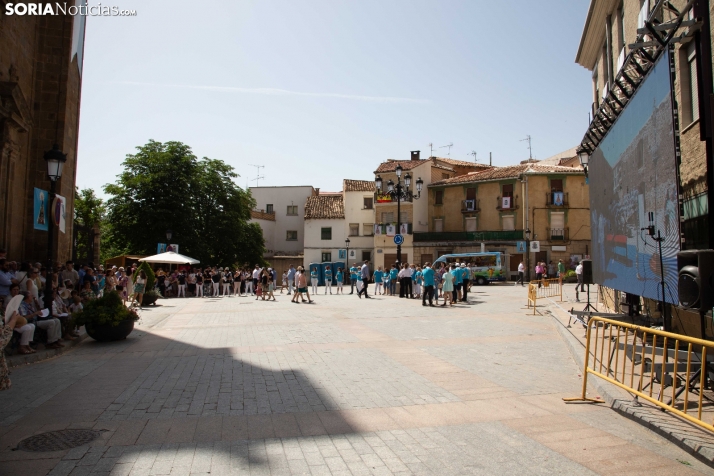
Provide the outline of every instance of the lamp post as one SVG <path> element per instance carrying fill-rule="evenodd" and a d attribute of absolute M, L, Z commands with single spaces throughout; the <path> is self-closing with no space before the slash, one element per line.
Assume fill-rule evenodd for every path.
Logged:
<path fill-rule="evenodd" d="M 346 255 L 345 268 L 343 274 L 343 284 L 347 282 L 346 278 L 349 273 L 349 251 L 350 239 L 346 237 L 345 241 L 346 249 Z"/>
<path fill-rule="evenodd" d="M 579 161 L 584 170 L 585 178 L 585 184 L 589 184 L 588 172 L 590 153 L 585 149 L 581 149 L 576 153 L 578 153 Z"/>
<path fill-rule="evenodd" d="M 526 280 L 530 282 L 530 262 L 529 258 L 530 252 L 530 236 L 531 232 L 529 228 L 525 228 L 527 229 L 524 231 L 526 239 Z"/>
<path fill-rule="evenodd" d="M 46 152 L 43 157 L 47 164 L 48 177 L 50 181 L 50 188 L 48 200 L 50 212 L 48 218 L 48 240 L 47 257 L 48 263 L 44 302 L 45 306 L 52 316 L 52 279 L 54 259 L 54 224 L 56 210 L 53 209 L 52 202 L 56 194 L 56 182 L 61 178 L 64 164 L 67 159 L 67 155 L 60 150 L 58 144 L 53 144 L 52 149 Z"/>
<path fill-rule="evenodd" d="M 397 182 L 396 184 L 390 179 L 387 184 L 387 191 L 384 193 L 390 196 L 392 201 L 397 200 L 397 233 L 399 233 L 401 228 L 400 204 L 402 200 L 409 201 L 420 198 L 423 182 L 422 178 L 418 178 L 416 182 L 417 194 L 415 195 L 410 189 L 412 176 L 408 172 L 404 178 L 404 186 L 402 186 L 401 176 L 403 170 L 401 165 L 397 165 L 395 172 L 397 176 Z M 375 182 L 378 192 L 382 193 L 383 182 L 381 176 L 377 176 Z M 402 261 L 401 254 L 401 244 L 397 244 L 397 262 L 400 266 Z"/>
<path fill-rule="evenodd" d="M 166 233 L 167 242 L 171 242 L 170 241 L 172 237 L 172 230 L 168 229 L 167 228 Z"/>

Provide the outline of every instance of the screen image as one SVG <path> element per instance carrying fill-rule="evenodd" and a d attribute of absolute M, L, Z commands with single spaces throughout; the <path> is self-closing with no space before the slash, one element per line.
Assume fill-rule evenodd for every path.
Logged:
<path fill-rule="evenodd" d="M 610 130 L 590 157 L 589 168 L 593 277 L 596 283 L 622 291 L 658 300 L 662 299 L 659 253 L 657 243 L 642 228 L 649 226 L 649 214 L 653 212 L 655 229 L 662 234 L 662 258 L 666 285 L 664 300 L 675 304 L 678 296 L 676 254 L 680 250 L 677 176 L 668 50 L 660 58 L 645 78 Z"/>

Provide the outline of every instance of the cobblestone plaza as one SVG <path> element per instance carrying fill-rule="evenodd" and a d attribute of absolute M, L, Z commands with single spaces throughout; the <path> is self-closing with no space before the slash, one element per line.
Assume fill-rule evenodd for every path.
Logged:
<path fill-rule="evenodd" d="M 103 345 L 89 339 L 56 359 L 12 369 L 12 390 L 0 394 L 0 475 L 101 475 L 356 474 L 564 474 L 714 474 L 712 470 L 670 442 L 604 406 L 563 404 L 561 397 L 578 395 L 581 385 L 580 373 L 549 316 L 529 315 L 524 308 L 526 292 L 520 287 L 494 285 L 474 288 L 471 303 L 450 309 L 422 307 L 419 301 L 378 296 L 366 301 L 350 295 L 315 296 L 315 304 L 292 304 L 284 294 L 275 303 L 242 298 L 160 300 L 161 306 L 143 311 L 142 320 L 127 340 Z M 86 446 L 55 452 L 12 451 L 23 438 L 42 432 L 72 428 L 89 428 L 101 431 L 101 437 Z"/>

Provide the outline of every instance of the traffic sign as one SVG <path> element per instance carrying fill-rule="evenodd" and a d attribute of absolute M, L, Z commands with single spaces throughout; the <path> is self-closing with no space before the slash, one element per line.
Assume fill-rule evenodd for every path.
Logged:
<path fill-rule="evenodd" d="M 404 239 L 403 235 L 399 234 L 396 234 L 394 237 L 394 242 L 396 245 L 400 245 L 403 244 L 404 240 Z"/>
<path fill-rule="evenodd" d="M 526 242 L 524 241 L 517 241 L 516 243 L 517 253 L 525 253 L 526 251 Z"/>

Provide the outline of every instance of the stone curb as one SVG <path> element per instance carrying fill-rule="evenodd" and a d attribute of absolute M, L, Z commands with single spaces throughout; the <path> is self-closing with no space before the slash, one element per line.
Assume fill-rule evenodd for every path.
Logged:
<path fill-rule="evenodd" d="M 617 387 L 609 385 L 600 379 L 591 377 L 588 382 L 588 387 L 597 391 L 612 409 L 625 417 L 642 425 L 673 443 L 707 465 L 714 467 L 714 435 L 670 413 L 664 412 L 649 404 L 639 406 L 633 403 L 630 394 Z M 552 322 L 581 371 L 584 372 L 584 346 L 558 319 L 553 313 L 549 312 Z M 552 304 L 564 312 L 568 312 L 553 300 L 548 299 Z"/>
<path fill-rule="evenodd" d="M 63 341 L 64 347 L 60 349 L 49 349 L 39 350 L 35 353 L 29 355 L 17 354 L 10 356 L 6 356 L 6 361 L 9 368 L 13 368 L 28 364 L 40 362 L 59 356 L 74 348 L 87 338 L 87 333 L 82 329 L 79 337 L 72 341 Z"/>

